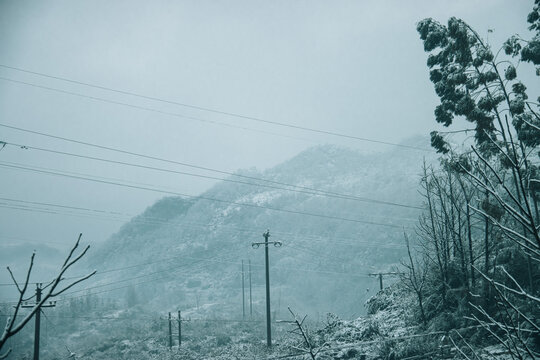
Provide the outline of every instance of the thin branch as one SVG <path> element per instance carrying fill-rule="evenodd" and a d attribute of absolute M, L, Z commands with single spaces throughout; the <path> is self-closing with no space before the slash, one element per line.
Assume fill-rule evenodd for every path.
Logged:
<path fill-rule="evenodd" d="M 461 339 L 471 351 L 476 359 L 477 359 L 481 360 L 479 356 L 477 355 L 475 351 L 471 346 L 463 337 L 456 328 L 454 330 L 458 335 Z"/>
<path fill-rule="evenodd" d="M 513 276 L 508 273 L 504 267 L 505 266 L 501 266 L 502 269 L 505 274 L 511 279 L 514 284 L 518 287 L 519 291 L 516 290 L 498 282 L 494 282 L 495 285 L 500 286 L 511 292 L 512 292 L 517 295 L 523 296 L 527 298 L 536 302 L 540 303 L 540 298 L 531 295 L 524 291 L 523 289 L 515 279 Z"/>
<path fill-rule="evenodd" d="M 14 283 L 16 287 L 20 294 L 22 291 L 22 290 L 19 286 L 19 285 L 14 276 L 9 266 L 6 267 L 10 275 L 12 280 Z"/>
<path fill-rule="evenodd" d="M 20 331 L 41 308 L 50 298 L 58 295 L 70 288 L 94 275 L 97 272 L 95 271 L 75 281 L 61 290 L 55 292 L 55 290 L 59 284 L 64 279 L 62 276 L 68 269 L 85 255 L 89 248 L 88 246 L 77 256 L 73 259 L 73 254 L 78 247 L 82 236 L 82 234 L 80 234 L 75 244 L 72 248 L 65 260 L 59 273 L 46 287 L 50 287 L 47 293 L 45 293 L 40 301 L 33 306 L 31 311 L 16 325 L 15 322 L 23 301 L 25 300 L 24 296 L 28 288 L 30 275 L 33 267 L 35 253 L 32 254 L 29 267 L 25 279 L 24 285 L 22 289 L 16 281 L 10 268 L 8 266 L 8 270 L 20 293 L 15 309 L 13 317 L 8 319 L 5 327 L 0 338 L 0 350 L 8 339 Z M 27 298 L 30 299 L 34 296 Z"/>
<path fill-rule="evenodd" d="M 449 338 L 450 340 L 454 346 L 455 349 L 463 356 L 468 360 L 471 360 L 460 348 L 454 341 L 450 335 Z"/>
<path fill-rule="evenodd" d="M 521 204 L 521 203 L 508 188 L 503 180 L 499 174 L 487 160 L 473 147 L 472 148 L 473 150 L 478 157 L 492 172 L 497 179 L 499 183 L 514 202 L 520 209 L 522 213 L 527 213 Z M 496 192 L 492 190 L 491 192 L 497 199 L 501 204 L 505 203 Z M 518 215 L 523 218 L 523 221 L 527 222 L 528 220 L 516 210 L 514 210 L 511 206 L 507 205 L 509 209 L 511 209 Z M 487 189 L 480 180 L 479 184 L 483 186 L 483 187 Z M 492 187 L 494 190 L 494 186 L 490 184 Z"/>
<path fill-rule="evenodd" d="M 12 350 L 10 347 L 5 354 L 0 354 L 0 359 L 6 359 L 12 351 Z"/>
<path fill-rule="evenodd" d="M 508 233 L 526 242 L 526 244 L 522 243 L 524 242 L 516 241 L 512 236 L 508 236 L 508 238 L 515 242 L 519 245 L 538 256 L 540 256 L 539 250 L 535 249 L 537 247 L 536 244 L 529 239 L 514 230 L 507 227 L 503 225 L 491 216 L 476 207 L 470 206 L 473 210 L 489 218 L 491 222 L 497 226 L 506 233 Z M 526 246 L 528 244 L 533 247 Z"/>
<path fill-rule="evenodd" d="M 98 272 L 95 269 L 94 271 L 90 273 L 78 280 L 74 282 L 68 286 L 61 290 L 55 293 L 51 294 L 51 297 L 55 297 L 61 294 L 72 287 L 81 282 L 86 280 Z"/>

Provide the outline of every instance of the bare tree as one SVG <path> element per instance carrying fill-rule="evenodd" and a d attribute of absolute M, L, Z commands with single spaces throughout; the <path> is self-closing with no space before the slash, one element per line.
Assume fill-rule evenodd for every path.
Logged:
<path fill-rule="evenodd" d="M 289 311 L 295 320 L 290 321 L 286 321 L 292 324 L 294 328 L 290 332 L 300 336 L 304 345 L 303 347 L 295 346 L 290 346 L 294 349 L 298 351 L 302 354 L 305 354 L 310 356 L 312 360 L 315 360 L 317 356 L 326 344 L 321 345 L 316 351 L 316 347 L 309 333 L 307 328 L 303 325 L 307 315 L 300 320 L 294 312 L 288 307 Z"/>
<path fill-rule="evenodd" d="M 423 304 L 427 273 L 427 266 L 424 264 L 420 264 L 417 259 L 415 262 L 411 253 L 410 244 L 407 234 L 404 234 L 408 256 L 408 263 L 404 262 L 402 264 L 407 270 L 407 272 L 401 274 L 400 276 L 403 283 L 408 289 L 413 291 L 416 294 L 420 310 L 422 323 L 426 326 L 427 320 Z"/>
<path fill-rule="evenodd" d="M 78 284 L 86 280 L 95 274 L 96 270 L 72 282 L 65 286 L 60 286 L 64 278 L 66 271 L 82 258 L 91 246 L 87 245 L 77 256 L 75 252 L 79 247 L 82 234 L 80 234 L 75 244 L 71 249 L 58 273 L 42 290 L 49 289 L 43 293 L 41 300 L 32 307 L 29 313 L 24 316 L 21 320 L 17 322 L 17 316 L 23 303 L 33 298 L 33 295 L 27 296 L 27 291 L 32 270 L 34 263 L 35 253 L 32 254 L 27 272 L 23 283 L 19 284 L 8 265 L 7 269 L 19 293 L 18 299 L 16 303 L 13 316 L 8 318 L 0 339 L 0 351 L 8 339 L 18 333 L 42 307 L 46 302 Z M 0 354 L 0 359 L 6 358 L 12 350 L 8 349 L 4 354 Z"/>
<path fill-rule="evenodd" d="M 469 231 L 469 243 L 477 242 L 476 252 L 483 256 L 484 264 L 482 269 L 471 254 L 470 263 L 472 284 L 470 292 L 475 292 L 474 275 L 478 273 L 483 284 L 484 302 L 478 305 L 469 300 L 473 319 L 504 348 L 512 359 L 538 358 L 540 330 L 539 318 L 538 275 L 540 260 L 540 224 L 537 196 L 539 179 L 540 115 L 540 103 L 528 99 L 527 88 L 516 76 L 520 60 L 539 66 L 540 60 L 540 0 L 535 0 L 533 10 L 528 16 L 529 29 L 536 32 L 530 42 L 514 35 L 495 53 L 488 42 L 462 20 L 452 17 L 446 26 L 432 19 L 426 19 L 419 22 L 417 29 L 429 55 L 430 78 L 441 101 L 435 110 L 436 121 L 447 127 L 453 126 L 454 131 L 432 132 L 432 146 L 453 158 L 468 157 L 468 163 L 457 161 L 460 184 L 466 199 L 466 212 L 481 220 L 483 229 L 476 232 Z M 429 205 L 431 224 L 426 222 L 429 238 L 439 246 L 445 232 L 438 231 L 447 227 L 441 214 L 441 200 L 433 206 L 437 193 L 434 186 L 428 183 Z M 474 144 L 467 143 L 471 138 L 464 139 L 463 148 L 455 147 L 449 137 L 457 133 L 468 135 L 468 131 L 474 134 Z M 497 265 L 498 249 L 504 249 L 510 256 Z M 466 128 L 453 120 L 457 117 L 467 119 Z M 498 58 L 504 53 L 518 60 L 514 61 Z M 536 67 L 536 75 L 540 75 L 540 66 Z M 463 186 L 466 181 L 472 191 Z"/>

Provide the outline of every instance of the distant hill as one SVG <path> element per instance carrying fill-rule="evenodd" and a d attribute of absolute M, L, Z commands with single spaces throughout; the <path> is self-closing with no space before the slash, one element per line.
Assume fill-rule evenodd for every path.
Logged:
<path fill-rule="evenodd" d="M 262 233 L 269 228 L 272 240 L 283 242 L 283 247 L 270 249 L 272 295 L 272 305 L 277 317 L 282 316 L 287 304 L 310 314 L 334 312 L 346 317 L 363 313 L 363 302 L 378 289 L 378 281 L 366 274 L 374 271 L 387 270 L 403 256 L 403 227 L 412 227 L 419 214 L 418 209 L 334 196 L 312 195 L 312 188 L 335 194 L 344 194 L 387 202 L 420 206 L 422 201 L 417 190 L 423 157 L 432 162 L 435 154 L 395 147 L 384 153 L 365 154 L 339 146 L 325 145 L 310 148 L 276 167 L 260 172 L 254 169 L 238 171 L 243 177 L 229 177 L 235 180 L 267 185 L 263 187 L 223 181 L 197 198 L 164 197 L 126 224 L 106 242 L 89 253 L 88 264 L 100 270 L 116 269 L 138 264 L 147 264 L 99 274 L 93 280 L 97 284 L 116 283 L 96 289 L 100 291 L 120 287 L 113 295 L 126 298 L 129 292 L 132 301 L 144 303 L 160 311 L 182 309 L 186 314 L 199 312 L 207 316 L 241 317 L 241 259 L 245 260 L 245 283 L 248 287 L 247 261 L 251 258 L 254 311 L 258 314 L 264 312 L 264 248 L 253 249 L 250 243 L 263 240 Z M 422 138 L 408 140 L 407 145 L 429 148 L 429 140 Z M 269 183 L 256 182 L 245 177 L 262 178 L 273 181 Z M 288 191 L 283 184 L 295 185 L 299 191 Z M 249 313 L 249 293 L 246 289 L 246 305 Z"/>
<path fill-rule="evenodd" d="M 23 281 L 26 275 L 30 261 L 33 250 L 36 253 L 30 281 L 43 281 L 43 279 L 52 278 L 58 271 L 64 259 L 65 254 L 56 249 L 43 244 L 29 243 L 23 243 L 19 244 L 0 244 L 0 283 L 13 283 L 6 268 L 8 265 L 18 281 Z M 2 300 L 13 299 L 18 295 L 15 286 L 6 286 L 1 289 Z M 30 292 L 33 293 L 35 285 L 30 286 Z"/>

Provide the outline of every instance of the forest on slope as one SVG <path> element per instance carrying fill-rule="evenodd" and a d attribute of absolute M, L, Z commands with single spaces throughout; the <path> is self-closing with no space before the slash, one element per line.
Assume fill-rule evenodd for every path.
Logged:
<path fill-rule="evenodd" d="M 170 306 L 192 312 L 199 309 L 207 315 L 224 314 L 238 317 L 241 313 L 241 258 L 245 261 L 246 279 L 249 258 L 252 265 L 254 311 L 259 315 L 264 311 L 264 251 L 251 248 L 251 243 L 263 240 L 262 233 L 269 228 L 272 240 L 283 242 L 283 247 L 271 249 L 272 304 L 276 317 L 285 316 L 286 305 L 296 306 L 313 315 L 331 312 L 347 317 L 364 313 L 363 302 L 357 299 L 365 299 L 375 293 L 378 286 L 377 280 L 369 276 L 369 272 L 389 270 L 404 254 L 402 228 L 410 227 L 419 213 L 419 208 L 393 205 L 405 204 L 418 207 L 421 203 L 417 188 L 422 158 L 418 151 L 397 149 L 384 153 L 363 154 L 349 149 L 328 145 L 308 149 L 287 162 L 262 172 L 254 170 L 240 171 L 239 175 L 270 180 L 274 183 L 249 181 L 252 185 L 223 181 L 197 198 L 165 197 L 126 224 L 102 246 L 91 253 L 88 260 L 91 267 L 104 270 L 132 265 L 135 257 L 139 263 L 155 262 L 148 265 L 96 276 L 96 286 L 134 277 L 147 282 L 136 287 L 136 300 L 129 304 L 145 304 L 157 311 L 164 311 Z M 365 198 L 343 198 L 314 193 L 309 188 L 333 194 L 365 195 Z M 408 143 L 428 147 L 426 138 L 415 138 Z M 125 298 L 126 288 L 115 293 Z M 290 184 L 297 188 L 281 186 L 276 184 Z M 227 202 L 215 202 L 207 199 L 219 199 Z"/>

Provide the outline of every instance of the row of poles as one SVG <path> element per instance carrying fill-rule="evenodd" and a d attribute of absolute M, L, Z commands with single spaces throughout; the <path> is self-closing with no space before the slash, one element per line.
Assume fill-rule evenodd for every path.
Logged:
<path fill-rule="evenodd" d="M 269 261 L 269 245 L 273 245 L 276 247 L 281 247 L 282 243 L 278 241 L 269 241 L 270 235 L 269 229 L 263 234 L 264 242 L 253 242 L 252 247 L 256 249 L 263 245 L 265 249 L 265 266 L 266 300 L 266 319 L 267 341 L 268 348 L 272 346 L 271 323 L 270 290 Z M 39 360 L 40 317 L 42 309 L 40 308 L 35 315 L 34 360 Z M 245 299 L 245 287 L 244 264 L 244 260 L 242 260 L 242 312 L 244 321 L 246 316 Z M 252 283 L 251 260 L 248 261 L 249 271 L 249 290 L 250 312 L 250 318 L 253 314 L 252 293 Z M 182 319 L 181 314 L 179 310 L 177 319 L 178 325 L 178 337 L 179 347 L 181 344 L 181 335 L 182 321 L 190 321 L 187 319 Z M 390 276 L 395 276 L 399 273 L 376 273 L 368 275 L 379 277 L 380 285 L 381 291 L 383 287 L 382 281 L 383 275 Z M 169 347 L 172 347 L 172 319 L 170 311 L 169 314 Z M 36 305 L 41 300 L 42 284 L 37 284 L 36 291 Z M 41 305 L 41 307 L 53 307 L 57 304 L 54 302 Z M 30 305 L 25 304 L 21 307 L 33 307 L 35 304 Z"/>
<path fill-rule="evenodd" d="M 177 318 L 176 320 L 178 325 L 178 344 L 180 348 L 182 341 L 182 322 L 185 321 L 191 321 L 188 319 L 182 319 L 181 312 L 182 311 L 178 311 Z M 169 344 L 169 348 L 172 348 L 173 344 L 172 322 L 173 320 L 170 312 L 169 311 L 168 316 L 168 324 Z"/>
<path fill-rule="evenodd" d="M 266 300 L 266 319 L 267 341 L 267 346 L 272 347 L 271 322 L 270 290 L 269 263 L 269 245 L 273 245 L 276 247 L 281 247 L 282 243 L 278 241 L 269 241 L 270 235 L 269 229 L 263 234 L 264 242 L 253 242 L 252 247 L 256 249 L 263 245 L 265 249 L 265 256 Z M 242 260 L 242 317 L 244 321 L 246 316 L 245 295 L 245 283 L 244 260 Z M 253 314 L 252 293 L 251 260 L 248 260 L 249 272 L 249 290 L 250 312 L 250 318 Z M 178 325 L 178 337 L 179 347 L 181 344 L 181 322 L 187 320 L 181 319 L 181 313 L 179 310 L 177 319 Z M 169 347 L 172 348 L 172 319 L 170 311 L 169 314 Z"/>
<path fill-rule="evenodd" d="M 264 244 L 265 248 L 266 280 L 266 300 L 267 322 L 267 340 L 268 346 L 271 346 L 271 329 L 270 306 L 269 264 L 268 245 L 281 246 L 281 241 L 269 242 L 268 240 L 270 236 L 269 229 L 263 235 L 265 242 L 252 242 L 252 248 L 257 248 Z M 41 313 L 43 308 L 56 306 L 56 302 L 50 302 L 47 304 L 42 304 L 39 309 L 35 314 L 35 327 L 33 360 L 39 360 Z M 26 303 L 21 306 L 23 308 L 32 308 L 41 301 L 42 287 L 42 283 L 37 283 L 35 296 L 36 300 L 34 304 L 30 304 Z M 242 259 L 242 290 L 243 312 L 243 319 L 245 319 L 245 295 L 244 264 Z M 249 293 L 250 297 L 250 316 L 252 316 L 253 310 L 252 301 L 251 262 L 249 259 L 249 283 L 250 289 Z M 182 321 L 190 321 L 186 319 L 182 319 L 180 310 L 178 313 L 178 318 L 176 319 L 178 323 L 178 337 L 179 345 L 181 345 L 181 325 Z M 169 313 L 169 346 L 172 347 L 172 320 L 171 313 Z"/>

